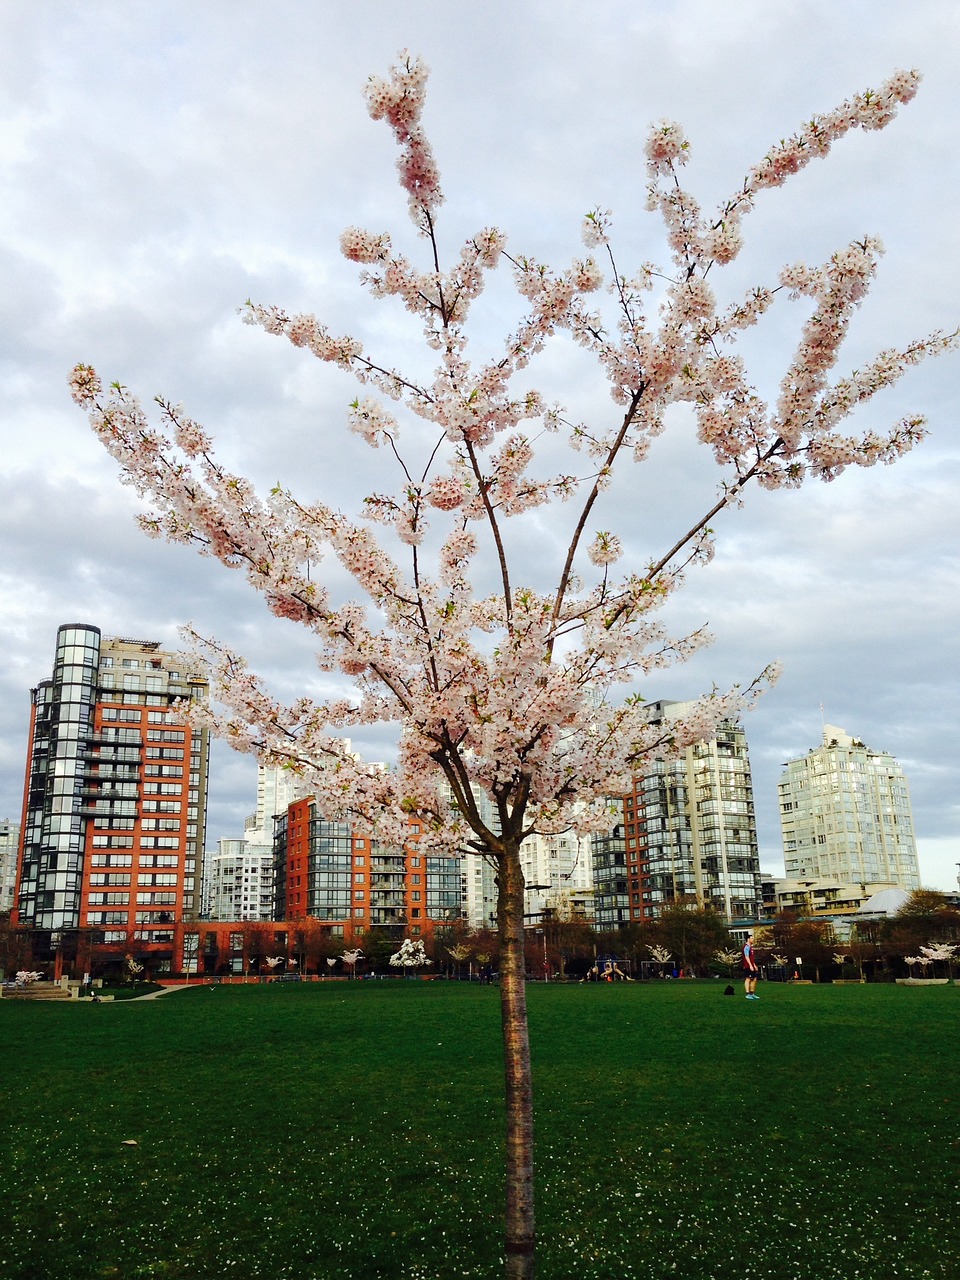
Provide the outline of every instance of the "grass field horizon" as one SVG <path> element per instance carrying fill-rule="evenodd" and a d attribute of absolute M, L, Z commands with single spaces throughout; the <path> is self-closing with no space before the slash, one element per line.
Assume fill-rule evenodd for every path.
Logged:
<path fill-rule="evenodd" d="M 0 1001 L 0 1029 L 6 1065 L 2 1152 L 6 1207 L 0 1235 L 0 1274 L 7 1280 L 219 1280 L 374 1280 L 483 1280 L 501 1275 L 502 1092 L 498 992 L 475 984 L 394 981 L 197 987 L 153 1000 L 91 1006 Z M 538 1232 L 541 1280 L 722 1280 L 746 1275 L 752 1280 L 947 1280 L 957 1272 L 960 1145 L 957 1050 L 960 989 L 947 987 L 761 985 L 759 1002 L 723 998 L 721 982 L 535 986 L 528 989 L 537 1117 Z"/>

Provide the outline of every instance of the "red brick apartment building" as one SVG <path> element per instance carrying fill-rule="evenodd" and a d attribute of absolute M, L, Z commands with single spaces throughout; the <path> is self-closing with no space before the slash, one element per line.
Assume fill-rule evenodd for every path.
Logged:
<path fill-rule="evenodd" d="M 174 924 L 195 918 L 199 903 L 200 871 L 207 804 L 208 734 L 188 725 L 181 704 L 207 697 L 206 679 L 189 671 L 185 655 L 161 650 L 156 642 L 102 637 L 98 627 L 70 623 L 59 628 L 52 676 L 33 689 L 13 922 L 31 931 L 35 958 L 60 960 L 69 943 L 76 950 L 78 932 L 101 945 L 129 948 L 132 939 L 160 968 L 174 966 Z"/>
<path fill-rule="evenodd" d="M 275 917 L 293 922 L 311 918 L 334 928 L 348 940 L 373 928 L 398 937 L 419 937 L 463 915 L 460 858 L 419 851 L 420 823 L 411 818 L 409 836 L 404 847 L 388 847 L 354 833 L 348 824 L 327 821 L 318 811 L 314 800 L 310 797 L 293 802 L 276 820 L 274 840 L 275 884 Z"/>

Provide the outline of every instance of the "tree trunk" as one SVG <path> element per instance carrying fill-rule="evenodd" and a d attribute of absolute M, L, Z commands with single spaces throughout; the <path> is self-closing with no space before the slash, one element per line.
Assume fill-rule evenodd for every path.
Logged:
<path fill-rule="evenodd" d="M 519 847 L 509 844 L 499 856 L 498 923 L 500 946 L 500 987 L 505 1078 L 506 1114 L 506 1194 L 505 1239 L 507 1280 L 530 1280 L 535 1274 L 535 1238 L 533 1160 L 533 1099 L 526 1003 L 524 935 L 524 882 L 520 864 Z"/>

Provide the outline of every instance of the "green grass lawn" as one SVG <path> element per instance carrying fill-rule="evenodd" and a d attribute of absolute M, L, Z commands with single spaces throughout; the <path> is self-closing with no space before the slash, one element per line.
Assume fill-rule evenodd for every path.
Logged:
<path fill-rule="evenodd" d="M 498 992 L 465 984 L 392 981 L 193 988 L 154 1000 L 100 1005 L 0 1003 L 3 1074 L 0 1275 L 6 1280 L 141 1280 L 261 1280 L 440 1280 L 499 1276 L 502 1175 Z M 537 1102 L 540 1280 L 734 1280 L 952 1280 L 960 1269 L 960 989 L 761 985 L 758 1003 L 722 997 L 723 983 L 659 983 L 615 986 L 533 986 L 529 996 Z"/>

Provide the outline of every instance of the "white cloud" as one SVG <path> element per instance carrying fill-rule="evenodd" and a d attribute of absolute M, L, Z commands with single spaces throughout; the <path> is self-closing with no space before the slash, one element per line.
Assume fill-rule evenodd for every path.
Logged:
<path fill-rule="evenodd" d="M 626 257 L 658 257 L 663 246 L 643 203 L 642 139 L 647 121 L 667 115 L 682 119 L 695 149 L 690 181 L 710 203 L 725 195 L 773 140 L 899 65 L 919 65 L 927 77 L 917 100 L 888 131 L 849 139 L 782 192 L 766 193 L 746 225 L 753 245 L 739 283 L 770 279 L 783 261 L 820 258 L 863 231 L 879 233 L 889 247 L 875 291 L 851 330 L 852 358 L 955 322 L 958 86 L 954 63 L 960 12 L 935 0 L 904 6 L 735 0 L 615 0 L 452 6 L 444 0 L 339 7 L 329 4 L 266 7 L 251 0 L 128 6 L 90 0 L 79 14 L 63 6 L 7 6 L 0 14 L 0 303 L 4 450 L 0 483 L 0 639 L 6 659 L 0 681 L 0 811 L 18 813 L 28 687 L 48 674 L 56 625 L 71 619 L 170 641 L 186 620 L 234 640 L 285 689 L 316 676 L 305 641 L 268 617 L 237 576 L 141 537 L 131 522 L 132 498 L 66 398 L 66 372 L 83 358 L 144 396 L 166 393 L 213 429 L 224 460 L 266 484 L 300 475 L 305 449 L 318 473 L 302 483 L 348 503 L 363 491 L 367 456 L 340 429 L 352 385 L 287 346 L 241 325 L 233 310 L 247 297 L 320 313 L 337 331 L 356 331 L 378 349 L 408 350 L 391 310 L 357 295 L 354 269 L 336 254 L 342 225 L 389 226 L 413 250 L 386 129 L 368 120 L 358 89 L 405 45 L 422 52 L 433 69 L 428 117 L 448 196 L 443 226 L 447 244 L 489 222 L 503 224 L 514 247 L 560 263 L 579 250 L 578 219 L 594 202 L 614 207 Z M 919 370 L 863 417 L 878 428 L 918 407 L 929 412 L 935 432 L 919 453 L 896 468 L 842 477 L 835 485 L 794 495 L 754 495 L 744 511 L 723 516 L 716 564 L 693 576 L 675 611 L 678 625 L 710 621 L 717 644 L 651 695 L 683 696 L 705 685 L 749 678 L 773 656 L 784 659 L 787 674 L 748 724 L 765 850 L 777 855 L 775 788 L 780 762 L 817 744 L 821 701 L 831 720 L 903 759 L 911 778 L 926 879 L 953 886 L 941 853 L 955 837 L 958 742 L 956 501 L 958 462 L 955 359 Z M 642 472 L 610 493 L 608 512 L 639 515 L 631 547 L 642 558 L 664 545 L 716 479 L 681 431 L 656 445 L 657 477 Z M 559 348 L 540 370 L 582 415 L 609 412 L 577 362 Z M 236 834 L 255 797 L 241 798 L 244 767 L 220 763 L 213 781 L 218 836 Z M 794 308 L 759 333 L 752 350 L 766 385 L 803 312 Z M 507 291 L 495 291 L 485 314 L 502 329 L 513 314 Z"/>

